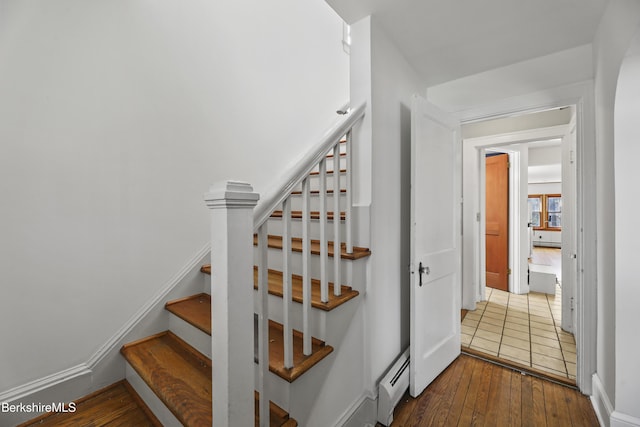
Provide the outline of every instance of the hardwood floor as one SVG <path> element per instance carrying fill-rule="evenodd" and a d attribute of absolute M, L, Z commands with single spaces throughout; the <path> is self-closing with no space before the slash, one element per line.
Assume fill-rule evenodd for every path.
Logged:
<path fill-rule="evenodd" d="M 414 399 L 406 394 L 395 409 L 392 427 L 445 426 L 529 426 L 536 427 L 553 426 L 564 427 L 573 426 L 578 427 L 599 426 L 598 422 L 588 397 L 574 389 L 534 377 L 463 354 L 458 357 L 418 398 Z"/>

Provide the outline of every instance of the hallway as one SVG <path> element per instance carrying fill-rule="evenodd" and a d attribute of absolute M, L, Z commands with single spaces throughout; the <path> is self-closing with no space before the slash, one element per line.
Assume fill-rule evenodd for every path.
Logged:
<path fill-rule="evenodd" d="M 540 379 L 466 355 L 462 354 L 415 400 L 406 393 L 396 408 L 392 427 L 427 426 L 501 426 L 505 425 L 538 427 L 551 426 L 565 427 L 570 426 L 586 427 L 599 425 L 588 397 L 583 395 L 575 389 Z"/>
<path fill-rule="evenodd" d="M 551 248 L 534 248 L 531 262 L 551 266 L 558 279 L 555 295 L 533 292 L 522 295 L 518 295 L 487 287 L 486 292 L 487 301 L 478 302 L 476 310 L 468 312 L 461 322 L 461 341 L 463 348 L 471 352 L 476 352 L 482 356 L 493 358 L 522 367 L 570 384 L 575 384 L 576 376 L 576 343 L 573 335 L 560 329 L 562 304 L 560 250 Z"/>

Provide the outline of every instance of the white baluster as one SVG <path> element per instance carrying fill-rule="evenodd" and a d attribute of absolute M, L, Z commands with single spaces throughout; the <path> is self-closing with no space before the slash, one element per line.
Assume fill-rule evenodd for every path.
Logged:
<path fill-rule="evenodd" d="M 320 270 L 321 292 L 321 301 L 326 303 L 328 300 L 328 269 L 327 265 L 328 255 L 327 220 L 327 202 L 326 173 L 326 158 L 324 158 L 320 161 L 319 168 L 319 187 L 320 207 L 319 211 L 320 239 Z"/>
<path fill-rule="evenodd" d="M 341 295 L 341 276 L 340 272 L 341 260 L 341 247 L 340 224 L 341 219 L 340 208 L 340 144 L 339 142 L 334 146 L 333 155 L 333 167 L 334 171 L 333 190 L 333 214 L 334 236 L 333 250 L 334 254 L 334 295 L 338 296 Z"/>
<path fill-rule="evenodd" d="M 290 267 L 291 259 L 291 200 L 289 196 L 283 203 L 283 233 L 282 237 L 283 265 L 283 317 L 284 361 L 284 368 L 293 368 L 293 336 L 291 323 L 290 319 L 291 315 L 292 295 L 292 284 Z"/>
<path fill-rule="evenodd" d="M 258 231 L 258 285 L 259 303 L 258 326 L 258 360 L 259 368 L 258 391 L 260 395 L 259 408 L 260 426 L 265 427 L 269 426 L 269 400 L 266 391 L 265 380 L 269 371 L 269 340 L 268 295 L 268 237 L 266 224 L 263 224 Z"/>
<path fill-rule="evenodd" d="M 302 251 L 303 273 L 303 301 L 302 305 L 303 313 L 303 354 L 307 356 L 312 354 L 312 345 L 310 329 L 311 291 L 310 262 L 311 264 L 310 237 L 310 187 L 309 176 L 304 178 L 302 185 L 303 200 L 302 219 Z"/>
<path fill-rule="evenodd" d="M 346 253 L 353 254 L 353 230 L 352 207 L 353 203 L 352 186 L 352 130 L 349 130 L 346 135 L 346 209 L 346 218 L 345 222 L 346 232 Z"/>

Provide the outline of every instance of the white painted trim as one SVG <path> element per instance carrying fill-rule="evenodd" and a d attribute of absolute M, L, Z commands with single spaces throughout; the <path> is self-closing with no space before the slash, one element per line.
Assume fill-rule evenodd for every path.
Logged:
<path fill-rule="evenodd" d="M 598 375 L 594 373 L 592 380 L 592 385 L 593 393 L 591 397 L 591 402 L 599 422 L 601 426 L 607 427 L 611 426 L 609 422 L 613 411 L 613 407 L 600 379 Z"/>
<path fill-rule="evenodd" d="M 611 415 L 611 427 L 640 427 L 640 418 L 634 417 L 620 412 L 616 410 Z"/>
<path fill-rule="evenodd" d="M 11 389 L 0 394 L 0 402 L 14 402 L 19 400 L 23 400 L 29 396 L 67 382 L 73 379 L 83 376 L 92 374 L 86 363 L 83 363 L 70 368 L 41 378 Z"/>
<path fill-rule="evenodd" d="M 469 216 L 479 212 L 481 220 L 474 230 L 474 253 L 476 254 L 472 260 L 473 266 L 472 281 L 465 281 L 469 287 L 473 287 L 477 300 L 485 300 L 485 258 L 484 254 L 485 240 L 485 233 L 484 224 L 486 200 L 485 195 L 485 170 L 484 159 L 488 148 L 497 148 L 493 151 L 509 153 L 512 166 L 510 173 L 509 231 L 510 235 L 509 263 L 513 273 L 509 280 L 509 288 L 512 293 L 525 293 L 529 290 L 526 282 L 526 258 L 521 256 L 520 244 L 525 237 L 521 231 L 520 217 L 515 218 L 514 211 L 514 196 L 520 196 L 520 169 L 519 153 L 505 147 L 509 145 L 558 138 L 566 133 L 567 125 L 559 125 L 550 127 L 519 131 L 474 138 L 463 139 L 463 149 L 466 155 L 473 153 L 477 156 L 478 174 L 476 181 L 478 185 L 478 198 L 470 199 L 468 193 L 466 203 L 469 205 L 463 214 L 467 216 L 467 223 L 472 220 Z M 462 270 L 468 272 L 472 269 L 467 262 Z M 471 301 L 466 301 L 467 305 L 471 308 Z M 517 284 L 514 277 L 519 277 Z M 474 174 L 473 170 L 466 172 Z M 467 294 L 472 290 L 467 288 Z"/>
<path fill-rule="evenodd" d="M 158 293 L 157 293 L 126 322 L 99 350 L 90 357 L 86 364 L 93 371 L 104 359 L 109 353 L 123 344 L 125 338 L 154 308 L 163 303 L 167 296 L 194 268 L 199 268 L 210 251 L 210 247 L 208 243 L 200 249 L 179 271 L 178 273 L 168 280 Z"/>
<path fill-rule="evenodd" d="M 556 139 L 565 135 L 568 125 L 557 125 L 543 128 L 531 129 L 487 136 L 463 139 L 465 143 L 471 143 L 475 146 L 485 146 L 498 147 L 518 143 L 522 143 L 552 139 Z"/>
<path fill-rule="evenodd" d="M 578 103 L 580 99 L 586 96 L 591 96 L 590 90 L 593 93 L 593 80 L 588 80 L 563 86 L 543 90 L 523 95 L 518 95 L 495 101 L 489 104 L 477 105 L 462 107 L 456 111 L 452 111 L 463 123 L 467 123 L 486 120 L 554 108 L 560 106 L 565 106 Z"/>
<path fill-rule="evenodd" d="M 578 276 L 576 286 L 577 309 L 576 338 L 579 357 L 578 361 L 576 382 L 582 392 L 589 395 L 592 391 L 592 376 L 596 371 L 597 300 L 596 277 L 597 256 L 595 244 L 596 237 L 596 196 L 592 189 L 596 187 L 595 126 L 594 88 L 592 80 L 508 98 L 483 105 L 473 105 L 461 108 L 455 113 L 463 123 L 484 120 L 511 115 L 515 113 L 524 113 L 576 104 L 577 136 L 577 190 L 578 216 L 576 230 L 578 230 Z"/>
<path fill-rule="evenodd" d="M 365 392 L 352 402 L 352 403 L 343 413 L 332 426 L 337 427 L 362 426 L 362 420 L 364 420 L 372 426 L 376 425 L 376 412 L 375 410 L 377 398 L 375 394 L 365 391 Z M 371 409 L 366 406 L 371 404 Z"/>
<path fill-rule="evenodd" d="M 175 276 L 168 280 L 158 293 L 151 299 L 97 351 L 86 362 L 27 383 L 6 391 L 0 394 L 0 402 L 14 402 L 20 400 L 30 400 L 29 396 L 33 396 L 44 391 L 53 395 L 59 394 L 52 390 L 67 385 L 74 379 L 85 376 L 94 377 L 101 371 L 100 363 L 107 359 L 109 355 L 119 351 L 119 347 L 124 344 L 126 338 L 158 304 L 164 304 L 165 300 L 170 292 L 175 289 L 194 268 L 198 269 L 210 250 L 208 243 L 196 253 Z M 95 390 L 86 391 L 80 384 L 76 391 L 69 394 L 77 397 Z"/>

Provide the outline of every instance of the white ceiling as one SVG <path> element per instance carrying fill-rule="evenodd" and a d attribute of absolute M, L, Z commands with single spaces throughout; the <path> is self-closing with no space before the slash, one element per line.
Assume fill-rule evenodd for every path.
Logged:
<path fill-rule="evenodd" d="M 395 42 L 406 58 L 421 75 L 428 87 L 433 85 L 533 58 L 591 43 L 608 0 L 325 0 L 349 25 L 370 14 L 380 24 L 386 34 Z"/>

